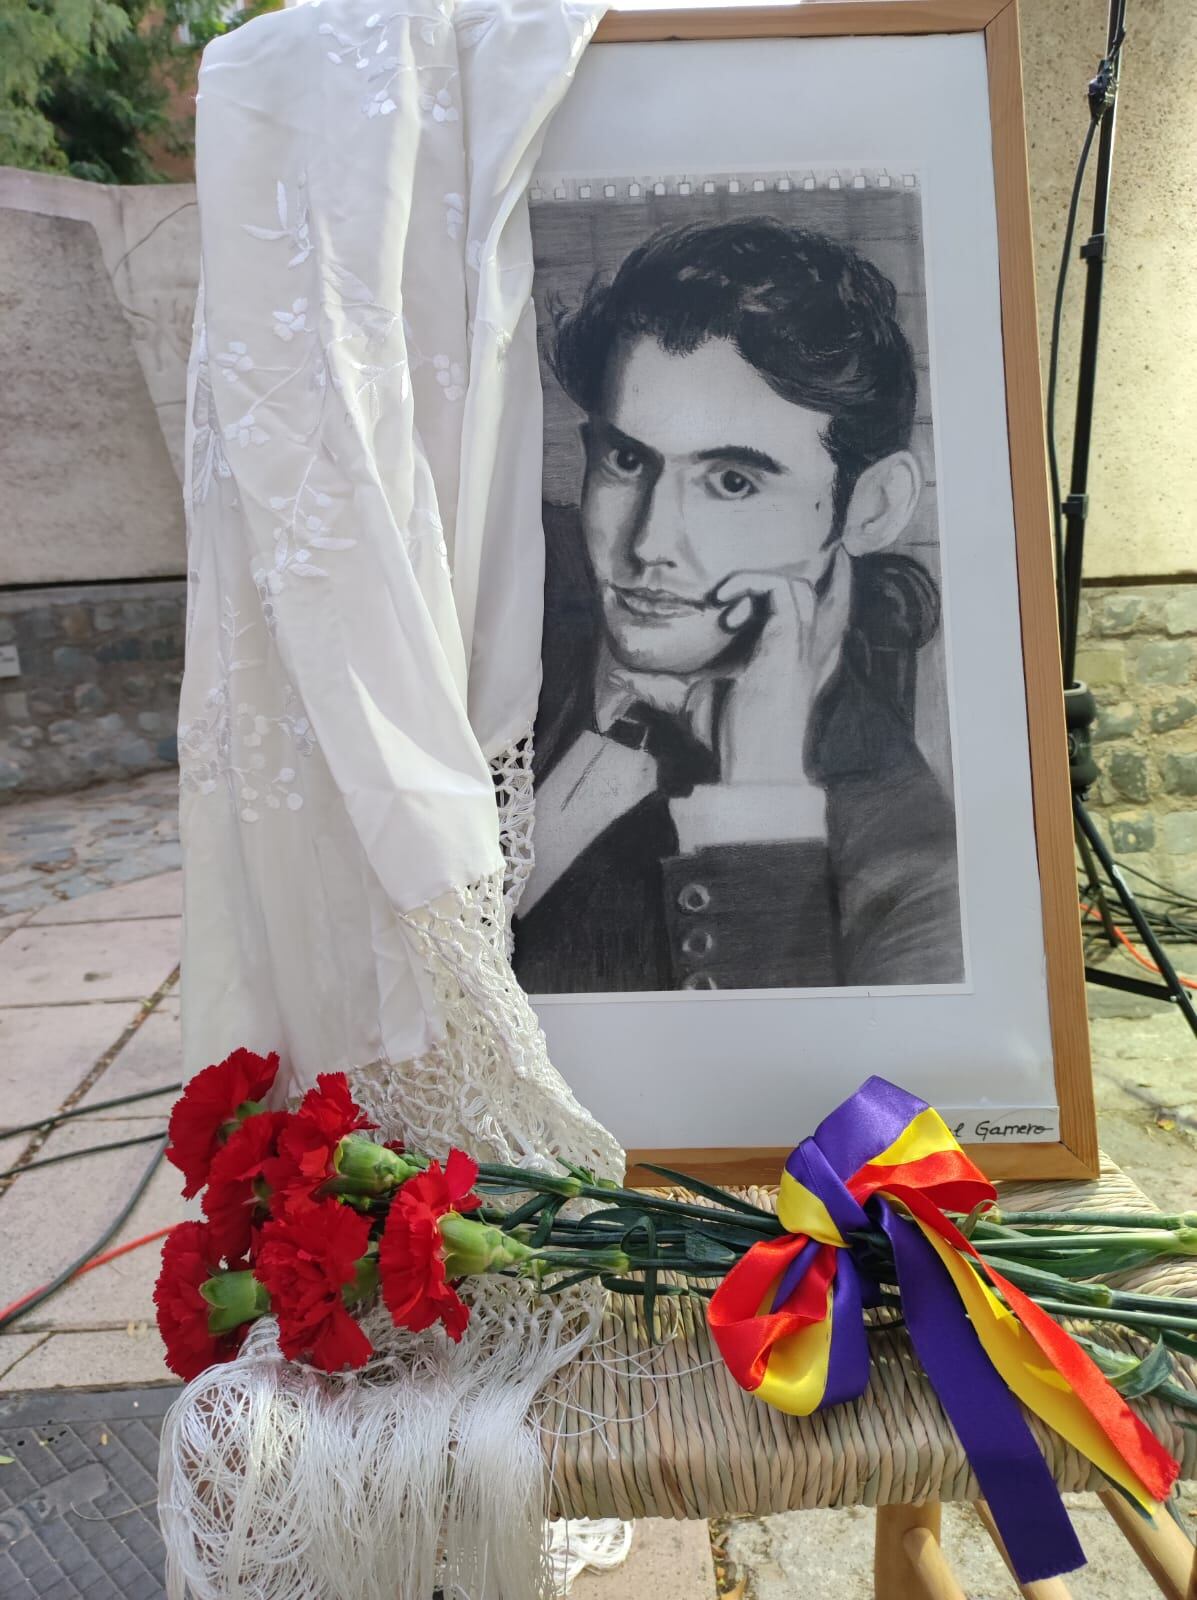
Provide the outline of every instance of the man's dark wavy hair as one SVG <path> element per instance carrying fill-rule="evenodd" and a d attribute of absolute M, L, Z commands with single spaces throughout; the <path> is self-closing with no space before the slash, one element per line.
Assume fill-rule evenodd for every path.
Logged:
<path fill-rule="evenodd" d="M 647 334 L 669 353 L 688 354 L 712 338 L 726 338 L 778 394 L 793 403 L 831 416 L 823 441 L 837 469 L 832 527 L 838 534 L 856 478 L 870 464 L 909 445 L 917 388 L 911 348 L 896 318 L 896 293 L 890 280 L 853 249 L 822 234 L 762 217 L 743 221 L 663 227 L 629 254 L 610 282 L 593 279 L 576 309 L 556 308 L 552 367 L 566 394 L 588 414 L 598 411 L 609 358 L 620 340 Z"/>

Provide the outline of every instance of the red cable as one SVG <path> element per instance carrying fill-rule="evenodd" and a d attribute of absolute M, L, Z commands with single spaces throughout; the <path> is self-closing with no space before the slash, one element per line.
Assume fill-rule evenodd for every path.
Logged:
<path fill-rule="evenodd" d="M 91 1270 L 143 1245 L 155 1241 L 171 1231 L 173 1224 L 113 1248 L 99 1255 L 79 1268 L 67 1281 L 71 1282 Z M 7 1306 L 0 1308 L 0 1324 L 6 1318 L 40 1294 L 42 1288 L 36 1288 Z"/>
<path fill-rule="evenodd" d="M 1116 939 L 1120 942 L 1130 956 L 1143 967 L 1157 975 L 1162 975 L 1159 967 L 1140 953 L 1122 930 L 1115 926 L 1111 928 Z M 1182 986 L 1192 991 L 1197 991 L 1197 980 L 1178 973 L 1177 977 Z M 1094 917 L 1100 920 L 1100 913 L 1094 908 L 1080 901 L 1081 908 L 1085 915 Z"/>

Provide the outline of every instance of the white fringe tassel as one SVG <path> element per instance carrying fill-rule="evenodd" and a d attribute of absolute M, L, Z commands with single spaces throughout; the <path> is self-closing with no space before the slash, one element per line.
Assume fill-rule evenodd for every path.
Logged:
<path fill-rule="evenodd" d="M 359 1374 L 333 1378 L 280 1357 L 271 1320 L 258 1324 L 237 1361 L 209 1369 L 183 1391 L 164 1423 L 159 1472 L 160 1520 L 167 1550 L 167 1600 L 430 1600 L 439 1589 L 447 1600 L 544 1600 L 560 1591 L 546 1533 L 547 1484 L 543 1449 L 534 1414 L 535 1399 L 555 1371 L 591 1339 L 599 1309 L 593 1296 L 564 1296 L 565 1304 L 536 1304 L 508 1280 L 478 1281 L 466 1338 L 456 1347 L 439 1332 L 414 1337 L 391 1330 L 384 1310 L 373 1313 L 366 1332 L 385 1349 Z"/>
<path fill-rule="evenodd" d="M 597 1519 L 572 1519 L 556 1521 L 550 1524 L 549 1558 L 552 1563 L 558 1594 L 567 1595 L 577 1577 L 588 1568 L 600 1571 L 612 1570 L 626 1561 L 632 1545 L 633 1523 L 613 1518 Z"/>

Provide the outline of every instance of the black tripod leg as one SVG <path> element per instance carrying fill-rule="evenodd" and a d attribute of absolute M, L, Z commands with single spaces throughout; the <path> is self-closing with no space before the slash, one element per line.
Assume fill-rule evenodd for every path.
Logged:
<path fill-rule="evenodd" d="M 1086 836 L 1080 829 L 1078 824 L 1076 831 L 1076 844 L 1084 865 L 1088 880 L 1087 889 L 1095 903 L 1107 941 L 1112 948 L 1117 946 L 1118 941 L 1105 887 L 1099 876 L 1092 852 Z"/>
<path fill-rule="evenodd" d="M 1077 825 L 1095 855 L 1160 974 L 1170 999 L 1178 1005 L 1193 1032 L 1197 1036 L 1197 1015 L 1189 995 L 1132 893 L 1122 877 L 1079 795 L 1073 795 L 1074 814 Z"/>

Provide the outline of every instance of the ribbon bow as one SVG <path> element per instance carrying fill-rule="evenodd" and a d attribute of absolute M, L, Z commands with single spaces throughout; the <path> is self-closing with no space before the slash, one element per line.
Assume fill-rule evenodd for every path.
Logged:
<path fill-rule="evenodd" d="M 1044 1420 L 1149 1514 L 1168 1495 L 1179 1468 L 1068 1334 L 1023 1293 L 985 1263 L 942 1209 L 966 1214 L 995 1198 L 995 1190 L 960 1148 L 937 1111 L 879 1077 L 873 1077 L 791 1154 L 781 1178 L 777 1212 L 787 1234 L 755 1244 L 727 1276 L 707 1307 L 712 1336 L 737 1383 L 777 1409 L 799 1416 L 861 1396 L 869 1380 L 869 1355 L 863 1309 L 879 1302 L 876 1287 L 860 1266 L 879 1228 L 890 1240 L 906 1325 L 916 1353 L 965 1449 L 1022 1584 L 1057 1575 L 1085 1562 L 1050 1472 L 1014 1397 Z"/>

